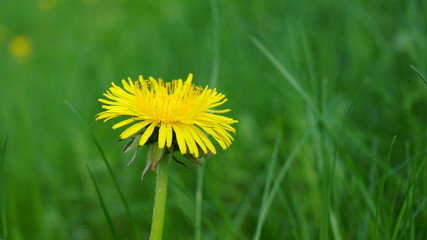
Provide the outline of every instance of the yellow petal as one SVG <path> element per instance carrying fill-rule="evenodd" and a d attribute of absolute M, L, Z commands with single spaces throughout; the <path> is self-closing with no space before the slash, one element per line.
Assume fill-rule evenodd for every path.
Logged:
<path fill-rule="evenodd" d="M 152 121 L 147 121 L 149 120 L 141 122 L 135 124 L 128 128 L 123 132 L 121 133 L 120 138 L 123 139 L 127 138 L 136 133 L 144 127 L 148 125 Z"/>
<path fill-rule="evenodd" d="M 176 124 L 172 124 L 173 129 L 175 133 L 176 138 L 178 143 L 179 149 L 182 154 L 186 154 L 187 152 L 184 136 L 184 135 L 181 130 Z"/>
<path fill-rule="evenodd" d="M 197 133 L 205 144 L 208 149 L 214 154 L 216 154 L 216 150 L 214 146 L 210 140 L 202 130 L 197 127 L 196 126 L 193 130 Z"/>
<path fill-rule="evenodd" d="M 221 137 L 219 137 L 217 133 L 213 130 L 210 128 L 205 127 L 205 128 L 202 129 L 205 131 L 213 137 L 220 145 L 224 150 L 225 148 L 226 150 L 227 146 L 224 142 Z"/>
<path fill-rule="evenodd" d="M 184 138 L 189 150 L 189 152 L 197 157 L 199 156 L 199 153 L 198 148 L 193 137 L 189 131 L 187 130 L 187 126 L 188 125 L 180 124 L 180 128 L 184 136 Z"/>
<path fill-rule="evenodd" d="M 193 75 L 194 74 L 190 73 L 187 78 L 186 81 L 187 82 L 191 83 L 192 81 Z"/>
<path fill-rule="evenodd" d="M 173 135 L 172 126 L 170 124 L 166 124 L 166 141 L 167 147 L 171 147 Z"/>
<path fill-rule="evenodd" d="M 187 132 L 189 132 L 196 142 L 200 147 L 204 153 L 206 153 L 208 152 L 206 146 L 200 137 L 194 129 L 195 128 L 197 128 L 197 126 L 192 125 L 187 127 Z"/>
<path fill-rule="evenodd" d="M 111 128 L 115 129 L 119 128 L 128 124 L 134 121 L 134 119 L 132 118 L 128 118 L 130 119 L 127 119 L 118 123 L 112 126 L 114 127 Z"/>
<path fill-rule="evenodd" d="M 127 92 L 134 94 L 134 86 L 130 78 L 128 78 L 128 83 L 125 79 L 121 79 L 123 80 L 121 81 L 124 88 Z"/>
<path fill-rule="evenodd" d="M 226 131 L 220 127 L 216 127 L 212 129 L 218 134 L 218 135 L 225 143 L 228 147 L 230 145 L 233 139 L 231 135 Z"/>
<path fill-rule="evenodd" d="M 218 113 L 216 114 L 220 113 L 224 113 L 232 111 L 230 109 L 216 110 L 212 109 L 208 109 L 207 112 L 212 113 Z"/>
<path fill-rule="evenodd" d="M 228 99 L 226 98 L 221 101 L 216 103 L 211 104 L 209 107 L 209 108 L 213 108 L 220 105 L 224 104 Z"/>
<path fill-rule="evenodd" d="M 165 124 L 161 124 L 160 126 L 158 138 L 158 147 L 160 148 L 164 148 L 166 140 L 166 126 Z"/>
<path fill-rule="evenodd" d="M 148 126 L 146 130 L 144 132 L 139 142 L 139 145 L 143 146 L 152 134 L 157 124 L 158 123 L 152 123 L 152 124 Z"/>
<path fill-rule="evenodd" d="M 116 102 L 103 99 L 99 98 L 101 99 L 98 99 L 98 101 L 103 103 L 106 104 L 113 104 L 111 105 L 118 104 Z"/>

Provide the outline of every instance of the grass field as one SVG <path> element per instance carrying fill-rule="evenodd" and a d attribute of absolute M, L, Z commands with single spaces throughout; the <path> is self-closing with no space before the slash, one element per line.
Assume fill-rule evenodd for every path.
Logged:
<path fill-rule="evenodd" d="M 63 0 L 0 1 L 0 240 L 97 239 L 147 239 L 150 229 L 156 173 L 150 171 L 141 182 L 140 175 L 145 166 L 146 147 L 131 166 L 125 167 L 132 154 L 121 153 L 126 142 L 117 142 L 120 130 L 111 130 L 112 123 L 94 122 L 95 115 L 102 110 L 98 100 L 113 81 L 140 75 L 158 77 L 168 80 L 185 77 L 194 72 L 194 84 L 215 86 L 229 99 L 225 106 L 233 110 L 226 115 L 237 120 L 235 140 L 230 148 L 203 162 L 203 167 L 193 167 L 189 170 L 171 161 L 164 239 L 427 239 L 427 87 L 421 76 L 427 77 L 427 5 L 425 1 L 367 1 L 324 0 L 320 1 L 212 1 Z M 88 168 L 92 171 L 106 210 L 102 206 Z M 120 191 L 127 201 L 130 219 Z M 109 165 L 117 181 L 110 175 Z"/>

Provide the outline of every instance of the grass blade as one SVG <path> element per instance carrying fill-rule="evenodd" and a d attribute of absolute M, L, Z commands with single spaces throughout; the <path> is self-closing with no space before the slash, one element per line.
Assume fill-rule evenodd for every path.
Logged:
<path fill-rule="evenodd" d="M 65 98 L 64 102 L 70 109 L 72 111 L 75 116 L 79 121 L 86 129 L 87 131 L 91 132 L 91 131 L 88 125 L 83 119 L 82 117 L 72 104 L 66 99 Z"/>
<path fill-rule="evenodd" d="M 3 238 L 3 240 L 7 240 L 8 238 L 8 229 L 6 211 L 6 191 L 5 162 L 5 157 L 8 140 L 8 135 L 6 135 L 2 147 L 0 162 L 0 200 L 1 220 L 2 224 L 1 226 Z"/>
<path fill-rule="evenodd" d="M 100 192 L 98 185 L 94 176 L 89 166 L 87 164 L 87 169 L 91 177 L 92 181 L 94 184 L 98 198 L 103 210 L 108 223 L 110 229 L 113 235 L 114 239 L 120 239 L 119 235 L 117 233 L 113 224 L 107 208 L 105 204 L 101 193 Z"/>
<path fill-rule="evenodd" d="M 427 85 L 427 81 L 421 73 L 415 66 L 411 65 L 410 66 L 418 75 L 423 82 Z"/>
<path fill-rule="evenodd" d="M 399 212 L 395 225 L 392 237 L 391 239 L 393 240 L 397 239 L 397 234 L 398 236 L 399 231 L 401 228 L 402 221 L 405 214 L 407 213 L 406 210 L 408 210 L 408 198 L 405 198 L 405 200 L 402 206 L 400 211 Z"/>
<path fill-rule="evenodd" d="M 334 238 L 332 239 L 339 240 L 343 239 L 342 236 L 340 229 L 340 228 L 335 212 L 331 210 L 331 212 L 329 214 L 331 227 Z"/>
<path fill-rule="evenodd" d="M 398 234 L 400 229 L 404 229 L 406 231 L 402 231 L 406 235 L 404 239 L 412 239 L 408 237 L 408 232 L 406 226 L 411 229 L 411 226 L 413 226 L 413 212 L 412 208 L 414 192 L 415 178 L 416 169 L 417 163 L 417 157 L 414 163 L 408 167 L 409 171 L 406 186 L 407 188 L 405 194 L 405 198 L 403 203 L 401 207 L 396 221 L 394 225 L 394 228 L 391 240 L 397 239 Z M 406 145 L 406 161 L 409 162 L 411 160 L 409 155 L 410 151 L 409 144 L 408 142 Z M 404 221 L 403 218 L 405 215 L 406 219 Z"/>
<path fill-rule="evenodd" d="M 414 195 L 416 190 L 415 186 L 422 172 L 426 162 L 426 158 L 424 157 L 423 161 L 419 164 L 416 158 L 410 171 L 409 176 L 407 182 L 407 189 L 405 194 L 405 198 L 394 226 L 393 234 L 391 239 L 414 239 L 414 221 L 416 216 L 418 212 L 417 210 L 413 209 Z M 424 206 L 425 201 L 419 204 L 419 210 Z M 400 236 L 404 234 L 406 236 Z M 407 219 L 402 219 L 405 217 Z M 401 233 L 399 236 L 399 231 Z"/>
<path fill-rule="evenodd" d="M 213 38 L 212 59 L 212 66 L 210 82 L 210 86 L 214 88 L 216 87 L 218 81 L 219 61 L 219 30 L 220 26 L 219 21 L 219 16 L 217 4 L 216 0 L 210 0 L 210 4 L 212 15 Z M 200 240 L 202 235 L 202 211 L 203 191 L 204 167 L 198 167 L 197 172 L 196 199 L 195 214 L 195 240 Z"/>
<path fill-rule="evenodd" d="M 278 156 L 279 148 L 281 140 L 281 135 L 279 134 L 276 138 L 275 144 L 273 150 L 272 155 L 270 159 L 265 183 L 262 198 L 260 211 L 256 229 L 256 231 L 254 236 L 254 240 L 256 240 L 260 239 L 261 235 L 262 227 L 265 219 L 266 211 L 268 211 L 267 205 L 266 205 L 268 197 L 270 193 L 271 184 L 273 177 L 273 170 L 276 165 L 277 160 Z"/>
<path fill-rule="evenodd" d="M 301 148 L 308 138 L 308 134 L 307 133 L 293 149 L 291 153 L 285 161 L 285 164 L 281 167 L 279 172 L 277 176 L 275 177 L 275 181 L 273 186 L 267 197 L 265 202 L 262 203 L 261 210 L 259 216 L 255 234 L 253 240 L 257 240 L 261 239 L 261 234 L 263 225 L 267 216 L 268 212 L 279 189 L 283 179 L 287 171 L 295 159 Z M 273 159 L 278 157 L 275 154 L 275 150 L 279 151 L 274 148 L 271 161 L 277 161 Z"/>
<path fill-rule="evenodd" d="M 254 181 L 251 188 L 250 189 L 247 193 L 244 199 L 236 212 L 235 216 L 233 220 L 233 229 L 234 233 L 240 233 L 244 232 L 241 229 L 243 223 L 245 219 L 248 215 L 253 205 L 253 203 L 256 198 L 260 193 L 262 188 L 264 176 L 264 174 L 259 174 Z M 248 239 L 244 236 L 243 235 L 241 239 Z"/>
<path fill-rule="evenodd" d="M 212 59 L 212 66 L 210 84 L 212 88 L 215 88 L 217 84 L 218 79 L 219 63 L 219 31 L 220 27 L 219 18 L 219 14 L 216 0 L 210 0 L 210 3 L 212 15 L 213 38 Z"/>
<path fill-rule="evenodd" d="M 88 131 L 90 135 L 92 140 L 96 146 L 107 169 L 111 179 L 112 179 L 116 190 L 119 195 L 123 205 L 125 208 L 126 213 L 128 220 L 132 226 L 134 232 L 135 238 L 135 239 L 140 240 L 142 239 L 140 233 L 137 228 L 132 216 L 129 206 L 119 185 L 116 177 L 111 167 L 103 150 L 100 145 L 95 136 L 88 126 L 88 125 L 83 119 L 76 109 L 72 106 L 73 105 L 66 100 L 64 101 L 67 105 L 79 120 L 85 127 Z"/>
<path fill-rule="evenodd" d="M 397 136 L 395 135 L 392 140 L 388 153 L 386 163 L 383 174 L 379 191 L 379 198 L 377 206 L 375 221 L 374 234 L 374 239 L 377 239 L 378 233 L 379 221 L 381 209 L 385 183 L 387 177 L 391 159 L 392 154 L 394 146 L 395 141 Z"/>
<path fill-rule="evenodd" d="M 318 116 L 320 115 L 319 109 L 315 105 L 313 100 L 298 82 L 297 80 L 279 61 L 258 39 L 254 37 L 250 38 L 255 45 L 272 63 L 280 72 L 291 85 L 298 93 L 303 99 L 312 111 Z"/>
<path fill-rule="evenodd" d="M 200 240 L 202 231 L 201 229 L 202 213 L 203 189 L 204 169 L 205 165 L 201 167 L 197 168 L 197 176 L 196 197 L 195 218 L 195 240 Z"/>
<path fill-rule="evenodd" d="M 276 176 L 274 184 L 272 188 L 268 199 L 267 200 L 267 207 L 270 208 L 271 204 L 272 204 L 274 199 L 280 188 L 280 186 L 284 178 L 287 171 L 296 158 L 297 155 L 302 147 L 308 139 L 309 134 L 306 134 L 300 141 L 293 149 L 293 150 L 285 161 L 285 163 L 281 168 L 277 176 Z"/>

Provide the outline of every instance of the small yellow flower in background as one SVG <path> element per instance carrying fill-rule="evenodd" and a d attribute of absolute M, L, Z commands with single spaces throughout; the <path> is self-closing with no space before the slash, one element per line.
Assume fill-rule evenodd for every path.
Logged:
<path fill-rule="evenodd" d="M 235 133 L 235 129 L 230 125 L 239 122 L 220 114 L 229 112 L 230 109 L 215 110 L 214 108 L 219 106 L 227 101 L 224 94 L 220 93 L 213 89 L 196 86 L 192 83 L 192 73 L 188 77 L 185 82 L 181 79 L 168 82 L 150 77 L 145 80 L 141 75 L 138 81 L 122 80 L 123 88 L 113 83 L 107 92 L 103 94 L 106 99 L 98 99 L 105 104 L 101 107 L 107 110 L 97 114 L 96 120 L 102 120 L 107 121 L 114 118 L 123 117 L 128 118 L 114 125 L 113 130 L 131 124 L 120 136 L 121 139 L 132 138 L 132 142 L 124 149 L 127 151 L 138 146 L 152 144 L 149 153 L 159 155 L 155 160 L 147 162 L 147 167 L 151 164 L 153 171 L 166 148 L 170 154 L 177 150 L 192 160 L 216 153 L 216 149 L 209 136 L 210 136 L 224 149 L 228 148 L 234 139 L 229 132 Z"/>
<path fill-rule="evenodd" d="M 10 40 L 9 45 L 9 52 L 11 56 L 18 60 L 22 62 L 24 62 L 28 60 L 32 52 L 32 45 L 30 39 L 26 36 L 15 36 Z"/>
<path fill-rule="evenodd" d="M 39 8 L 45 11 L 49 11 L 53 9 L 54 9 L 57 4 L 58 0 L 37 0 L 37 4 Z"/>

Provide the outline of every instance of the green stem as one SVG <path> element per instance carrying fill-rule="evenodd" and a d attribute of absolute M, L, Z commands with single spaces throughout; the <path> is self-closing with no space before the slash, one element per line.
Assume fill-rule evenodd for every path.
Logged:
<path fill-rule="evenodd" d="M 167 194 L 168 174 L 168 154 L 164 154 L 164 155 L 159 164 L 157 168 L 157 176 L 155 194 L 155 198 L 153 212 L 153 216 L 150 236 L 149 240 L 161 240 L 162 238 L 164 218 Z"/>

